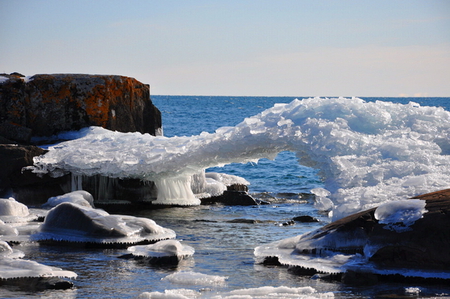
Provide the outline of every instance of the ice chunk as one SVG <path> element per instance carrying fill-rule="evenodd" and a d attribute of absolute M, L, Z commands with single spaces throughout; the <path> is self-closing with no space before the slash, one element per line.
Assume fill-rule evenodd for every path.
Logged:
<path fill-rule="evenodd" d="M 139 299 L 197 299 L 207 298 L 216 299 L 250 299 L 254 298 L 260 299 L 283 298 L 297 298 L 334 298 L 334 294 L 332 292 L 322 293 L 317 292 L 317 290 L 311 287 L 291 287 L 281 286 L 277 287 L 267 286 L 256 288 L 238 289 L 226 292 L 216 292 L 212 293 L 207 291 L 199 292 L 191 290 L 183 289 L 165 290 L 164 293 L 158 292 L 147 292 L 143 293 L 138 296 Z"/>
<path fill-rule="evenodd" d="M 163 257 L 174 256 L 179 258 L 183 258 L 188 257 L 193 255 L 195 251 L 191 246 L 186 245 L 182 245 L 179 241 L 175 240 L 164 240 L 150 245 L 142 245 L 132 246 L 128 248 L 129 252 L 136 256 L 149 257 Z"/>
<path fill-rule="evenodd" d="M 1 220 L 0 221 L 0 235 L 3 235 L 16 236 L 19 234 L 17 228 L 15 228 L 10 225 L 6 224 Z"/>
<path fill-rule="evenodd" d="M 49 211 L 38 233 L 32 235 L 31 239 L 37 241 L 56 241 L 88 243 L 99 244 L 135 244 L 139 242 L 144 242 L 151 243 L 160 240 L 174 238 L 175 234 L 172 230 L 164 228 L 158 225 L 151 219 L 120 215 L 111 215 L 102 210 L 84 207 L 76 204 L 66 202 L 60 204 Z"/>
<path fill-rule="evenodd" d="M 65 271 L 59 268 L 47 266 L 33 261 L 19 259 L 24 256 L 23 252 L 11 248 L 5 241 L 0 241 L 0 279 L 11 279 L 35 277 L 61 277 L 76 278 L 77 276 L 73 271 Z"/>
<path fill-rule="evenodd" d="M 0 198 L 0 220 L 1 220 L 7 223 L 11 223 L 26 222 L 35 220 L 38 216 L 30 214 L 27 206 L 21 203 L 16 201 L 14 198 L 10 197 L 11 198 Z"/>
<path fill-rule="evenodd" d="M 213 275 L 209 275 L 201 273 L 189 271 L 181 271 L 169 275 L 163 278 L 163 280 L 167 280 L 174 284 L 191 285 L 197 285 L 208 286 L 221 285 L 225 284 L 228 277 Z"/>
<path fill-rule="evenodd" d="M 385 228 L 388 229 L 399 232 L 410 230 L 410 227 L 413 223 L 424 216 L 422 215 L 428 211 L 425 208 L 426 204 L 426 200 L 414 199 L 405 200 L 393 201 L 385 203 L 379 206 L 375 211 L 375 218 L 380 221 L 378 223 L 386 224 Z"/>
<path fill-rule="evenodd" d="M 93 197 L 89 192 L 82 190 L 78 190 L 76 191 L 75 191 L 58 196 L 49 198 L 44 207 L 54 207 L 61 203 L 65 202 L 69 202 L 80 205 L 81 206 L 90 207 L 94 207 L 94 201 Z"/>
<path fill-rule="evenodd" d="M 4 258 L 0 260 L 0 279 L 15 279 L 19 278 L 42 277 L 59 277 L 76 278 L 77 274 L 71 271 L 63 270 L 60 268 L 48 266 L 38 263 L 34 261 L 8 258 Z"/>
<path fill-rule="evenodd" d="M 140 294 L 137 298 L 138 299 L 194 299 L 201 298 L 201 294 L 200 292 L 188 289 L 175 289 L 173 290 L 165 290 L 164 293 L 158 292 L 145 292 Z"/>

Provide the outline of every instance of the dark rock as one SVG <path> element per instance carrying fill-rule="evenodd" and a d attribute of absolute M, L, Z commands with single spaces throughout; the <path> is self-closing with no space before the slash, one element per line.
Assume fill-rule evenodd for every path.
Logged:
<path fill-rule="evenodd" d="M 38 147 L 30 145 L 20 146 L 12 144 L 0 144 L 0 165 L 3 165 L 0 169 L 0 197 L 13 196 L 16 200 L 29 205 L 40 204 L 46 201 L 49 197 L 59 195 L 64 193 L 63 185 L 67 183 L 67 177 L 63 177 L 56 179 L 47 176 L 39 177 L 27 170 L 23 171 L 23 167 L 29 166 L 33 165 L 33 157 L 43 154 L 47 151 Z"/>
<path fill-rule="evenodd" d="M 247 192 L 241 191 L 229 191 L 227 190 L 223 192 L 221 204 L 222 203 L 226 205 L 244 205 L 242 206 L 251 205 L 257 205 L 257 203 L 254 198 L 250 196 Z"/>
<path fill-rule="evenodd" d="M 201 204 L 204 205 L 218 204 L 229 205 L 253 205 L 264 204 L 264 202 L 254 199 L 248 192 L 248 186 L 244 185 L 236 184 L 232 184 L 234 185 L 227 186 L 227 190 L 223 192 L 223 194 L 219 196 L 208 197 L 206 198 L 201 198 Z"/>
<path fill-rule="evenodd" d="M 291 221 L 288 221 L 281 223 L 281 226 L 291 226 L 295 224 L 295 221 L 293 220 L 289 220 Z"/>
<path fill-rule="evenodd" d="M 0 123 L 0 136 L 4 136 L 3 137 L 20 143 L 24 143 L 26 144 L 30 142 L 32 134 L 32 130 L 29 128 L 24 127 L 7 121 L 3 121 L 5 122 Z"/>
<path fill-rule="evenodd" d="M 124 132 L 139 132 L 157 135 L 161 127 L 161 113 L 152 103 L 150 97 L 149 86 L 140 82 L 133 78 L 121 76 L 70 74 L 55 74 L 53 75 L 35 75 L 27 80 L 18 75 L 8 75 L 9 79 L 0 83 L 0 124 L 4 122 L 31 129 L 33 136 L 48 136 L 56 134 L 62 131 L 76 130 L 89 126 L 101 126 L 108 129 Z"/>
<path fill-rule="evenodd" d="M 382 268 L 397 268 L 450 270 L 450 189 L 439 191 L 415 197 L 426 201 L 425 208 L 428 212 L 420 219 L 410 226 L 410 230 L 398 232 L 386 229 L 384 224 L 380 224 L 374 215 L 376 208 L 354 214 L 331 223 L 316 231 L 307 237 L 312 241 L 329 237 L 330 242 L 327 247 L 327 241 L 318 242 L 322 248 L 308 248 L 308 252 L 302 251 L 299 247 L 297 251 L 303 253 L 313 253 L 324 249 L 344 253 L 358 253 L 363 254 L 365 245 L 375 246 L 376 250 L 371 256 L 369 260 Z M 352 242 L 345 242 L 347 247 L 339 247 L 332 242 L 336 239 L 345 240 L 352 240 Z"/>
<path fill-rule="evenodd" d="M 177 265 L 184 259 L 183 257 L 173 256 L 152 257 L 142 256 L 136 256 L 132 254 L 127 254 L 120 256 L 117 258 L 126 259 L 132 259 L 139 262 L 139 263 L 151 265 L 164 266 L 173 266 Z"/>
<path fill-rule="evenodd" d="M 24 291 L 32 291 L 32 292 L 48 290 L 62 290 L 69 289 L 73 287 L 73 283 L 70 281 L 55 277 L 27 277 L 23 278 L 3 279 L 0 280 L 0 286 L 13 286 L 18 288 Z"/>
<path fill-rule="evenodd" d="M 349 270 L 342 274 L 341 281 L 346 284 L 360 286 L 365 286 L 374 285 L 378 283 L 378 276 L 372 273 L 364 273 L 352 271 Z"/>
<path fill-rule="evenodd" d="M 387 246 L 382 247 L 369 259 L 384 267 L 393 267 L 397 268 L 401 267 L 421 269 L 439 269 L 446 270 L 450 269 L 450 189 L 447 189 L 415 197 L 413 198 L 426 200 L 426 204 L 425 208 L 428 212 L 424 214 L 422 218 L 418 220 L 411 226 L 411 230 L 400 233 L 396 233 L 377 226 L 372 231 L 370 238 L 378 242 L 383 239 Z"/>
<path fill-rule="evenodd" d="M 294 221 L 306 223 L 315 222 L 319 222 L 319 220 L 311 216 L 307 215 L 301 215 L 303 216 L 298 216 L 293 218 Z"/>

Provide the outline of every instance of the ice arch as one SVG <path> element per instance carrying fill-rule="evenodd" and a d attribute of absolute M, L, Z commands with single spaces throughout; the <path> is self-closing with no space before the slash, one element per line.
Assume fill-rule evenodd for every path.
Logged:
<path fill-rule="evenodd" d="M 59 144 L 51 148 L 47 154 L 35 159 L 35 173 L 51 172 L 55 175 L 63 171 L 89 175 L 100 174 L 112 177 L 131 177 L 154 181 L 161 188 L 173 188 L 169 198 L 158 195 L 158 203 L 172 202 L 179 200 L 187 204 L 195 204 L 195 199 L 188 186 L 192 176 L 206 168 L 235 162 L 242 163 L 267 158 L 272 159 L 281 151 L 294 151 L 301 164 L 319 169 L 327 190 L 317 190 L 319 200 L 330 203 L 327 208 L 331 209 L 335 219 L 359 210 L 371 207 L 386 201 L 398 199 L 450 187 L 450 158 L 449 153 L 450 113 L 439 107 L 422 107 L 414 102 L 405 105 L 379 101 L 367 102 L 358 98 L 310 98 L 301 100 L 295 100 L 288 104 L 277 104 L 255 116 L 247 118 L 235 127 L 224 127 L 217 129 L 215 133 L 205 133 L 189 137 L 154 137 L 147 134 L 113 132 L 97 127 L 86 128 L 81 133 L 84 137 Z"/>

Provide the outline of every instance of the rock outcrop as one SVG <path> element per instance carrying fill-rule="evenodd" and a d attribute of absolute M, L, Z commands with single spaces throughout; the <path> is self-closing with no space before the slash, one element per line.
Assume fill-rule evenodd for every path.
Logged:
<path fill-rule="evenodd" d="M 18 200 L 27 204 L 43 203 L 49 197 L 59 195 L 69 191 L 70 177 L 66 176 L 56 179 L 48 177 L 40 178 L 28 171 L 23 172 L 21 168 L 33 165 L 33 157 L 45 153 L 43 149 L 29 144 L 34 140 L 46 141 L 45 137 L 54 135 L 64 131 L 77 130 L 89 126 L 101 126 L 108 129 L 124 132 L 135 132 L 148 133 L 152 135 L 160 135 L 161 129 L 161 113 L 153 104 L 150 98 L 149 85 L 140 82 L 133 78 L 121 76 L 70 74 L 38 75 L 27 77 L 17 73 L 8 75 L 0 73 L 0 163 L 2 167 L 0 171 L 0 196 L 13 196 Z M 44 137 L 36 140 L 32 137 Z"/>
<path fill-rule="evenodd" d="M 439 191 L 418 196 L 401 202 L 402 209 L 394 209 L 400 201 L 386 203 L 384 206 L 395 207 L 388 213 L 393 213 L 393 218 L 380 218 L 380 207 L 374 208 L 351 215 L 331 223 L 315 231 L 293 238 L 284 240 L 275 244 L 276 248 L 270 246 L 257 248 L 260 257 L 265 255 L 264 264 L 285 264 L 291 266 L 292 272 L 301 275 L 312 275 L 316 273 L 324 273 L 333 274 L 337 280 L 341 278 L 343 282 L 352 284 L 373 283 L 379 279 L 427 281 L 431 280 L 435 281 L 448 280 L 450 267 L 450 189 Z M 423 204 L 424 208 L 423 213 L 415 218 L 417 203 Z M 346 256 L 349 260 L 334 257 Z M 407 221 L 412 215 L 415 221 Z"/>
<path fill-rule="evenodd" d="M 161 127 L 161 113 L 152 103 L 150 97 L 149 86 L 129 77 L 104 75 L 66 74 L 42 74 L 29 77 L 22 77 L 18 74 L 7 75 L 3 74 L 0 78 L 0 134 L 9 139 L 23 143 L 29 141 L 30 136 L 48 136 L 56 134 L 62 131 L 76 130 L 89 126 L 100 126 L 112 130 L 124 132 L 138 132 L 158 135 Z"/>

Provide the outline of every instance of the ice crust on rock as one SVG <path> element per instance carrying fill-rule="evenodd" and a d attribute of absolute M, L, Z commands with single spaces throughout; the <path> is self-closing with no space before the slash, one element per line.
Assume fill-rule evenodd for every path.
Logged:
<path fill-rule="evenodd" d="M 190 177 L 210 167 L 234 163 L 256 162 L 262 158 L 274 159 L 280 151 L 292 151 L 296 153 L 300 164 L 318 169 L 330 194 L 320 199 L 324 209 L 331 211 L 330 216 L 335 220 L 359 211 L 374 207 L 388 201 L 393 201 L 450 187 L 450 113 L 439 107 L 426 107 L 412 102 L 406 105 L 380 101 L 368 102 L 358 98 L 310 98 L 301 100 L 295 100 L 288 104 L 279 104 L 243 121 L 234 127 L 219 127 L 215 133 L 202 133 L 196 136 L 166 137 L 135 133 L 117 133 L 93 126 L 79 131 L 81 138 L 61 143 L 50 148 L 48 153 L 34 159 L 35 172 L 59 174 L 69 171 L 75 174 L 93 175 L 98 174 L 113 177 L 131 177 L 154 181 L 166 191 L 158 195 L 158 203 L 199 204 L 192 192 L 188 189 Z M 179 188 L 170 195 L 168 190 Z"/>
<path fill-rule="evenodd" d="M 117 243 L 128 244 L 133 244 L 146 241 L 150 243 L 161 240 L 175 238 L 176 234 L 173 230 L 167 229 L 157 225 L 152 219 L 121 215 L 111 215 L 104 210 L 89 208 L 68 202 L 64 202 L 50 210 L 45 219 L 38 232 L 32 235 L 31 239 L 35 241 L 61 241 L 87 243 L 113 244 Z"/>
<path fill-rule="evenodd" d="M 386 224 L 385 228 L 399 232 L 410 230 L 410 227 L 413 223 L 424 216 L 422 215 L 428 211 L 425 208 L 426 204 L 426 200 L 414 199 L 410 199 L 408 200 L 403 200 L 388 202 L 381 205 L 375 210 L 375 218 L 380 221 L 378 223 Z"/>
<path fill-rule="evenodd" d="M 155 257 L 157 258 L 162 257 L 166 257 L 175 256 L 179 258 L 183 258 L 191 256 L 196 252 L 193 247 L 186 245 L 182 245 L 179 241 L 175 240 L 164 240 L 156 243 L 155 244 L 130 246 L 127 250 L 135 256 L 150 257 Z"/>
<path fill-rule="evenodd" d="M 65 202 L 69 202 L 80 205 L 81 206 L 90 207 L 94 207 L 94 201 L 93 197 L 89 192 L 82 190 L 76 190 L 78 191 L 74 191 L 58 196 L 49 198 L 45 204 L 44 203 L 43 207 L 55 207 L 59 204 Z"/>
<path fill-rule="evenodd" d="M 21 251 L 13 249 L 4 241 L 0 241 L 0 279 L 12 279 L 36 277 L 59 277 L 76 278 L 77 274 L 71 271 L 67 271 L 56 267 L 47 266 L 33 261 L 21 259 L 24 255 Z"/>
<path fill-rule="evenodd" d="M 14 198 L 10 197 L 11 198 L 0 198 L 0 220 L 6 223 L 19 223 L 31 221 L 37 219 L 37 215 L 30 214 L 27 206 L 21 203 L 16 201 Z"/>

